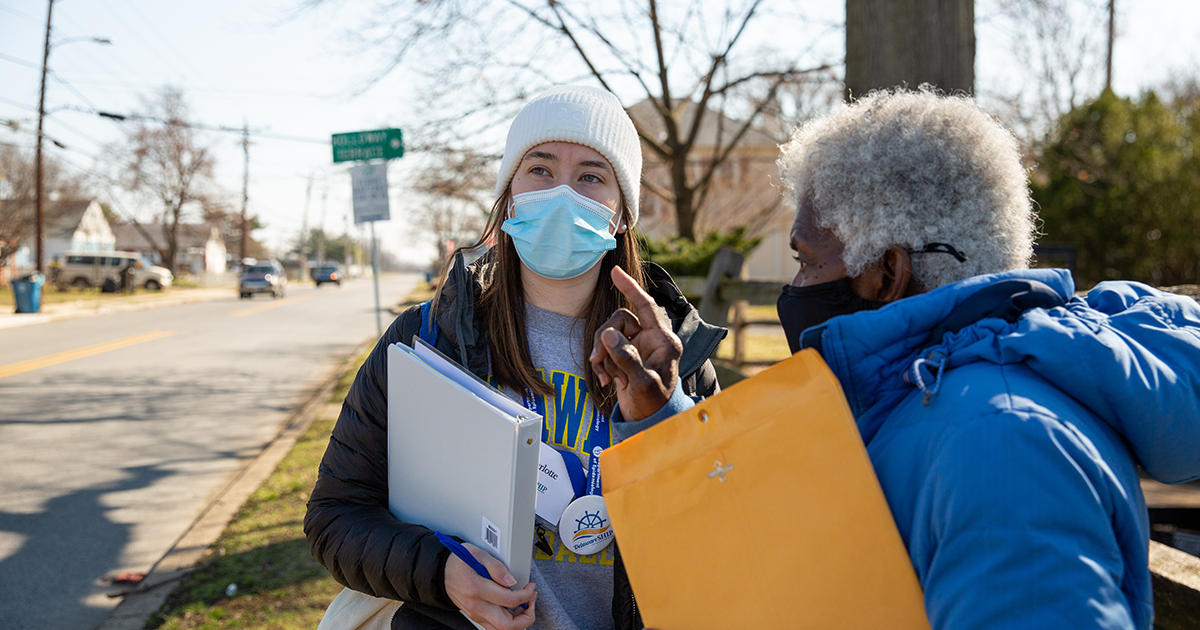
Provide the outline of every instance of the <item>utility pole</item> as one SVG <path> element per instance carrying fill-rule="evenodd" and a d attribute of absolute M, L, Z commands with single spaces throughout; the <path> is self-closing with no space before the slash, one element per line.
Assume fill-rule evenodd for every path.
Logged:
<path fill-rule="evenodd" d="M 306 199 L 302 219 L 301 239 L 300 246 L 301 270 L 301 278 L 302 282 L 309 274 L 308 259 L 308 230 L 307 223 L 310 204 L 313 175 L 310 171 L 306 189 Z"/>
<path fill-rule="evenodd" d="M 352 255 L 357 246 L 357 242 L 351 237 L 351 227 L 352 207 L 349 207 L 345 215 L 344 238 L 345 248 L 344 257 L 345 273 L 349 276 L 352 264 Z"/>
<path fill-rule="evenodd" d="M 1105 86 L 1107 90 L 1112 91 L 1113 60 L 1114 52 L 1115 30 L 1115 0 L 1109 0 L 1109 13 L 1107 52 L 1106 81 Z"/>
<path fill-rule="evenodd" d="M 242 196 L 240 253 L 239 270 L 247 257 L 249 233 L 249 224 L 247 215 L 248 193 L 249 146 L 250 146 L 248 122 L 244 121 L 242 144 L 244 151 L 244 174 Z"/>
<path fill-rule="evenodd" d="M 53 0 L 48 0 L 47 18 L 39 99 L 35 165 L 36 177 L 35 205 L 36 221 L 36 265 L 38 274 L 45 275 L 44 226 L 44 184 L 43 161 L 43 124 L 45 113 L 45 101 L 48 60 L 50 49 L 51 23 Z"/>
<path fill-rule="evenodd" d="M 375 301 L 375 309 L 377 328 L 377 336 L 382 337 L 382 330 L 380 300 L 379 287 L 378 244 L 375 231 L 375 220 L 369 221 L 371 228 L 371 256 Z"/>
<path fill-rule="evenodd" d="M 322 202 L 321 217 L 319 225 L 317 252 L 318 265 L 323 265 L 325 261 L 325 235 L 324 228 L 326 219 L 328 188 L 328 179 L 326 179 L 322 195 Z"/>

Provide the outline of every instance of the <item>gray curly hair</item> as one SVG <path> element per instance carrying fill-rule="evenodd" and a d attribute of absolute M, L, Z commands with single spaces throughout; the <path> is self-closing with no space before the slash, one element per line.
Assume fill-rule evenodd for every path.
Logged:
<path fill-rule="evenodd" d="M 917 251 L 930 243 L 948 243 L 968 257 L 965 263 L 943 253 L 913 256 L 913 275 L 923 291 L 973 276 L 1027 267 L 1032 256 L 1035 226 L 1027 177 L 1015 137 L 967 96 L 942 96 L 928 89 L 873 92 L 831 115 L 799 126 L 783 149 L 778 163 L 788 195 L 793 202 L 810 195 L 816 227 L 831 230 L 845 246 L 843 256 L 849 276 L 856 277 L 895 244 Z"/>

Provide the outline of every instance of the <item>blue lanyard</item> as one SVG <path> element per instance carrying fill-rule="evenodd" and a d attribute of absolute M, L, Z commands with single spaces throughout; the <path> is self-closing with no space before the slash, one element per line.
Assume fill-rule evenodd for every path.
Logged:
<path fill-rule="evenodd" d="M 600 444 L 608 430 L 609 418 L 599 413 L 593 398 L 592 403 L 592 415 L 588 437 L 584 444 L 584 448 L 591 444 L 593 451 L 589 455 L 588 469 L 585 477 L 583 465 L 579 458 L 574 452 L 555 449 L 562 457 L 577 498 L 587 495 L 601 495 L 601 476 L 597 449 L 601 449 Z M 523 406 L 537 413 L 536 397 L 526 388 L 523 394 Z"/>

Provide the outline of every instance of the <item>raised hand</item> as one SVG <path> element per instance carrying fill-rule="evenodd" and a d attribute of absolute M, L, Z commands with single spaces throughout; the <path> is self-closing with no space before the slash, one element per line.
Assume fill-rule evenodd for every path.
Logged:
<path fill-rule="evenodd" d="M 670 397 L 677 385 L 679 360 L 682 353 L 682 342 L 673 332 L 665 311 L 619 267 L 613 267 L 611 276 L 615 286 L 628 300 L 631 309 L 618 309 L 596 332 L 590 361 L 602 385 L 613 382 L 622 416 L 627 421 L 641 420 L 659 410 Z"/>

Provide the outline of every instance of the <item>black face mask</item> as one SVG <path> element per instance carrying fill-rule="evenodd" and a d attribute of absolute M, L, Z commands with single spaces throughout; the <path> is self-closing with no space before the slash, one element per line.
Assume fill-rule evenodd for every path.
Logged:
<path fill-rule="evenodd" d="M 777 309 L 780 321 L 784 329 L 790 349 L 793 354 L 801 349 L 800 335 L 805 329 L 821 324 L 834 317 L 853 313 L 864 310 L 873 310 L 884 306 L 885 302 L 862 299 L 853 292 L 848 277 L 837 280 L 805 287 L 785 285 L 777 302 Z"/>

